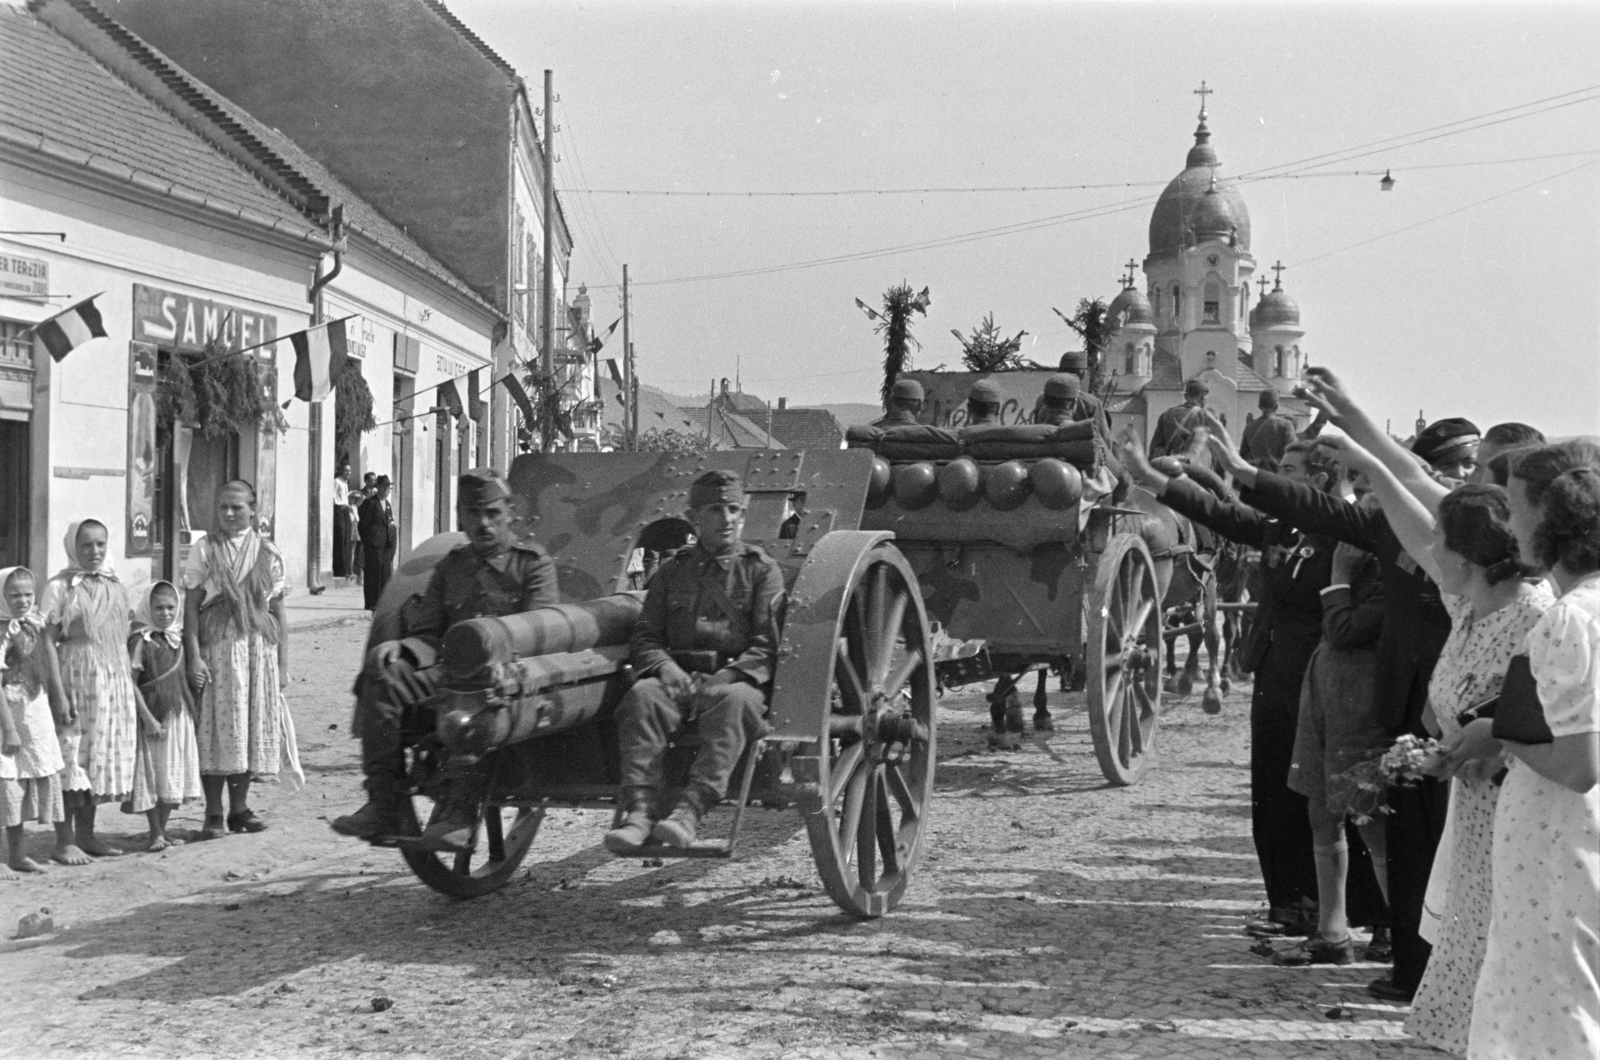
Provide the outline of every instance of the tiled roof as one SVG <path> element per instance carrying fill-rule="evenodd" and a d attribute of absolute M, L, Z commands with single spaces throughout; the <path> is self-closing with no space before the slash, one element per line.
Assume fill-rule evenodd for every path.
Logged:
<path fill-rule="evenodd" d="M 1271 383 L 1264 379 L 1249 366 L 1242 362 L 1237 365 L 1235 379 L 1241 392 L 1257 392 L 1274 389 Z"/>
<path fill-rule="evenodd" d="M 51 158 L 79 166 L 112 181 L 128 184 L 203 209 L 325 245 L 326 235 L 301 210 L 49 26 L 22 8 L 0 3 L 0 76 L 7 88 L 0 95 L 0 139 Z"/>
<path fill-rule="evenodd" d="M 817 408 L 769 409 L 771 434 L 789 449 L 824 448 L 839 448 L 844 434 L 842 427 L 830 410 Z M 764 419 L 763 414 L 755 413 L 749 417 L 760 425 Z"/>
<path fill-rule="evenodd" d="M 710 419 L 712 440 L 716 445 L 737 448 L 788 448 L 783 444 L 756 424 L 765 420 L 765 409 L 740 413 L 729 411 L 720 398 Z M 708 407 L 681 407 L 677 409 L 683 417 L 696 425 L 697 430 L 704 431 L 708 420 Z M 641 431 L 644 422 L 641 416 Z"/>

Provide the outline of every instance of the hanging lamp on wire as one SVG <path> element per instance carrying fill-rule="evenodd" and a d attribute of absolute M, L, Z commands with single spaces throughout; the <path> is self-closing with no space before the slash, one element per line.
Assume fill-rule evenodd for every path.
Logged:
<path fill-rule="evenodd" d="M 1395 181 L 1390 171 L 1387 168 L 1384 175 L 1380 180 L 1380 189 L 1385 192 L 1392 191 L 1395 184 Z"/>

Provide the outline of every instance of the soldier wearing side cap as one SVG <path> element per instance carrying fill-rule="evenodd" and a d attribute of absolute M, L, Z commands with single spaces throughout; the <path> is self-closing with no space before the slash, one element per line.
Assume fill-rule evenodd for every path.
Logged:
<path fill-rule="evenodd" d="M 1102 405 L 1096 398 L 1082 391 L 1081 380 L 1076 374 L 1063 372 L 1049 377 L 1045 383 L 1039 405 L 1035 413 L 1035 423 L 1057 425 L 1094 420 L 1109 436 L 1110 424 Z"/>
<path fill-rule="evenodd" d="M 965 426 L 980 426 L 1000 423 L 1000 411 L 1003 398 L 999 385 L 990 378 L 976 380 L 970 388 L 966 403 L 967 416 Z"/>
<path fill-rule="evenodd" d="M 694 842 L 701 818 L 726 792 L 734 768 L 748 743 L 764 734 L 768 687 L 772 680 L 784 583 L 779 565 L 761 549 L 741 541 L 746 500 L 738 474 L 712 470 L 697 478 L 690 490 L 688 515 L 698 538 L 666 561 L 652 578 L 631 646 L 631 663 L 640 678 L 624 696 L 616 711 L 621 767 L 621 823 L 605 835 L 606 848 L 618 853 L 632 852 L 650 840 L 683 848 Z M 701 744 L 691 766 L 687 788 L 669 816 L 661 818 L 662 761 L 669 740 L 689 721 L 696 725 Z"/>
<path fill-rule="evenodd" d="M 922 385 L 917 380 L 901 378 L 896 380 L 891 389 L 886 405 L 886 415 L 872 422 L 870 426 L 882 428 L 917 424 L 925 397 Z"/>
<path fill-rule="evenodd" d="M 457 525 L 470 539 L 447 554 L 433 570 L 425 590 L 403 609 L 401 637 L 379 642 L 369 654 L 357 687 L 362 764 L 369 801 L 357 811 L 330 822 L 340 834 L 369 839 L 396 835 L 401 831 L 403 802 L 407 792 L 403 746 L 414 731 L 431 729 L 432 714 L 417 705 L 432 692 L 441 672 L 434 659 L 448 627 L 473 617 L 510 615 L 559 602 L 556 569 L 546 551 L 517 535 L 510 490 L 502 473 L 485 467 L 461 474 L 458 487 Z M 424 831 L 421 844 L 428 849 L 454 851 L 470 849 L 485 779 L 471 769 L 449 769 L 439 819 Z"/>
<path fill-rule="evenodd" d="M 1252 465 L 1267 471 L 1279 471 L 1285 449 L 1300 436 L 1293 421 L 1281 412 L 1278 392 L 1272 388 L 1261 392 L 1258 398 L 1259 417 L 1246 423 L 1240 445 L 1241 456 Z"/>
<path fill-rule="evenodd" d="M 1210 387 L 1199 378 L 1187 380 L 1184 386 L 1184 403 L 1161 413 L 1149 444 L 1149 454 L 1151 458 L 1181 454 L 1188 445 L 1195 429 L 1205 425 L 1204 412 L 1206 398 Z"/>

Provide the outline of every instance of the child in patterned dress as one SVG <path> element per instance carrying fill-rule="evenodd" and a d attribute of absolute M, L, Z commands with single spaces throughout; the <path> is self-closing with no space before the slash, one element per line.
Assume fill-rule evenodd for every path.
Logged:
<path fill-rule="evenodd" d="M 145 624 L 129 639 L 130 664 L 136 679 L 141 725 L 138 737 L 132 795 L 128 811 L 146 814 L 149 825 L 149 851 L 159 851 L 183 842 L 168 835 L 167 824 L 174 806 L 203 798 L 194 716 L 198 711 L 188 683 L 180 617 L 181 607 L 178 591 L 170 581 L 159 581 L 151 588 L 146 605 Z"/>
<path fill-rule="evenodd" d="M 25 825 L 29 820 L 56 827 L 59 842 L 64 831 L 69 845 L 71 837 L 63 807 L 60 774 L 63 764 L 56 728 L 67 726 L 67 707 L 53 651 L 43 633 L 44 617 L 34 608 L 35 580 L 32 572 L 22 566 L 0 570 L 0 818 L 5 827 L 8 857 L 0 879 L 16 879 L 18 873 L 43 872 L 44 866 L 25 855 Z"/>

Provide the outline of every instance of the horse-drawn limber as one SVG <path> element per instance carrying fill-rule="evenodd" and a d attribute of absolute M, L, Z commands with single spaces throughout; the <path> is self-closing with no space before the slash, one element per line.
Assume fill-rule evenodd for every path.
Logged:
<path fill-rule="evenodd" d="M 448 630 L 439 653 L 445 679 L 429 702 L 437 724 L 408 751 L 412 790 L 427 795 L 446 756 L 475 756 L 493 778 L 482 804 L 473 850 L 441 854 L 401 840 L 407 864 L 432 888 L 465 898 L 502 887 L 525 858 L 548 808 L 616 806 L 618 759 L 613 711 L 629 683 L 628 641 L 641 607 L 638 566 L 687 543 L 693 530 L 682 517 L 690 484 L 708 469 L 740 473 L 748 497 L 744 537 L 778 560 L 788 591 L 770 701 L 769 732 L 746 751 L 729 794 L 735 806 L 727 839 L 702 839 L 688 848 L 643 846 L 640 857 L 732 857 L 751 803 L 799 807 L 824 888 L 841 909 L 864 918 L 888 913 L 901 897 L 924 851 L 935 770 L 937 689 L 1050 664 L 1086 671 L 1090 728 L 1102 770 L 1113 784 L 1133 783 L 1148 760 L 1159 712 L 1162 611 L 1157 566 L 1139 533 L 1141 512 L 1112 505 L 1083 483 L 1099 467 L 1098 441 L 1045 453 L 1037 446 L 971 445 L 957 436 L 957 453 L 903 459 L 882 443 L 857 449 L 536 455 L 517 458 L 509 480 L 526 527 L 556 560 L 563 604 L 509 617 L 469 619 Z M 433 566 L 463 536 L 446 533 L 417 548 L 391 582 L 375 615 L 371 643 L 403 635 L 407 601 L 422 589 Z M 669 785 L 693 753 L 693 728 L 668 755 Z"/>

